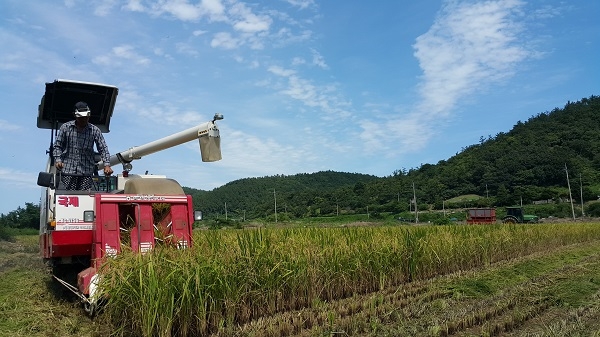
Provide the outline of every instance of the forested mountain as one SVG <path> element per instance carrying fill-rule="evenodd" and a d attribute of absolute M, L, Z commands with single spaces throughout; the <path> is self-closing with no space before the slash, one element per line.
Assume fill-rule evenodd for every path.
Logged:
<path fill-rule="evenodd" d="M 361 203 L 352 195 L 357 186 L 363 186 L 377 180 L 382 179 L 372 175 L 326 171 L 311 174 L 281 175 L 257 178 L 247 178 L 234 181 L 226 184 L 209 192 L 185 187 L 185 191 L 193 196 L 196 207 L 203 210 L 207 216 L 224 215 L 227 210 L 229 218 L 254 218 L 267 216 L 274 213 L 276 203 L 281 217 L 300 217 L 336 213 L 336 200 L 343 200 L 349 204 Z"/>
<path fill-rule="evenodd" d="M 197 207 L 204 210 L 208 216 L 224 215 L 226 207 L 231 217 L 257 218 L 273 215 L 275 200 L 280 216 L 299 217 L 334 214 L 341 212 L 364 212 L 368 206 L 371 211 L 401 212 L 409 209 L 414 190 L 420 209 L 427 207 L 441 208 L 443 200 L 466 194 L 475 194 L 487 197 L 470 206 L 504 206 L 541 200 L 569 198 L 566 175 L 568 171 L 574 199 L 579 199 L 582 186 L 584 200 L 595 200 L 600 193 L 600 96 L 592 96 L 574 103 L 570 101 L 561 109 L 538 113 L 525 122 L 518 121 L 513 129 L 493 136 L 481 137 L 480 143 L 468 146 L 452 157 L 434 164 L 425 164 L 417 168 L 399 169 L 386 178 L 379 178 L 372 176 L 328 171 L 318 173 L 243 179 L 232 182 L 209 192 L 186 188 L 194 196 Z"/>

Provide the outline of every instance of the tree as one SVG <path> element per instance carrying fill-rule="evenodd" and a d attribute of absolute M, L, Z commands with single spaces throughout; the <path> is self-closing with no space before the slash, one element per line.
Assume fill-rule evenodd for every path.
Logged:
<path fill-rule="evenodd" d="M 0 215 L 0 226 L 8 228 L 21 228 L 19 229 L 30 228 L 35 229 L 39 228 L 40 218 L 40 213 L 39 206 L 35 204 L 31 203 L 26 203 L 24 208 L 19 206 L 16 210 L 12 211 L 5 215 L 3 214 Z"/>
<path fill-rule="evenodd" d="M 512 196 L 508 190 L 505 186 L 506 185 L 500 185 L 497 191 L 496 196 L 496 200 L 499 206 L 500 205 L 509 205 L 514 204 L 514 202 Z"/>

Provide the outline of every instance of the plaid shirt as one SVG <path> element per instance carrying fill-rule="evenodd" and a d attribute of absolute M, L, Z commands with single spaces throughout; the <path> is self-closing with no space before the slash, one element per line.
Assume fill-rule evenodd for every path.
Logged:
<path fill-rule="evenodd" d="M 95 143 L 98 150 L 105 165 L 108 165 L 110 161 L 110 156 L 108 148 L 103 136 L 99 128 L 92 124 L 88 124 L 83 131 L 78 131 L 75 121 L 71 121 L 63 124 L 60 128 L 55 142 L 53 148 L 53 156 L 56 162 L 64 162 L 63 172 L 73 174 L 92 174 L 97 171 L 94 159 L 94 153 L 93 144 Z"/>

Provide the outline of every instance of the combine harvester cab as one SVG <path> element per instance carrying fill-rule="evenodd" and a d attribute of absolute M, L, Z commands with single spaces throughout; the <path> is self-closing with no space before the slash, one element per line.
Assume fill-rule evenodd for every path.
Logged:
<path fill-rule="evenodd" d="M 222 119 L 222 115 L 216 113 L 213 120 L 155 141 L 120 152 L 110 157 L 110 166 L 123 165 L 123 173 L 113 176 L 101 176 L 96 172 L 92 177 L 94 184 L 90 190 L 66 190 L 61 182 L 61 172 L 56 170 L 52 154 L 52 148 L 57 131 L 62 124 L 73 119 L 73 108 L 76 102 L 83 101 L 87 102 L 92 112 L 90 123 L 95 124 L 103 132 L 109 132 L 109 126 L 118 93 L 117 87 L 102 84 L 63 80 L 46 83 L 46 89 L 40 105 L 37 123 L 38 128 L 51 130 L 49 157 L 45 172 L 40 172 L 37 184 L 43 187 L 40 208 L 40 228 L 39 241 L 42 258 L 53 267 L 54 278 L 74 293 L 83 301 L 86 310 L 91 316 L 95 312 L 98 300 L 97 293 L 100 267 L 105 259 L 115 256 L 125 250 L 141 253 L 149 252 L 159 243 L 179 249 L 190 247 L 192 243 L 192 230 L 194 221 L 201 220 L 201 212 L 194 211 L 192 199 L 175 180 L 163 176 L 130 174 L 132 161 L 153 153 L 197 139 L 199 140 L 202 161 L 208 162 L 221 160 L 220 137 L 215 121 Z M 104 162 L 97 161 L 98 170 L 104 167 Z"/>

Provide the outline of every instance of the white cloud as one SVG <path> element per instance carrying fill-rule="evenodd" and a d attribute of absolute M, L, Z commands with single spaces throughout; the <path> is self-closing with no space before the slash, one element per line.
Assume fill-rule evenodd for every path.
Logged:
<path fill-rule="evenodd" d="M 324 69 L 328 69 L 328 66 L 325 61 L 323 57 L 319 52 L 314 49 L 311 49 L 311 52 L 313 57 L 312 64 Z"/>
<path fill-rule="evenodd" d="M 543 19 L 547 19 L 559 16 L 568 8 L 564 7 L 555 7 L 548 5 L 546 5 L 539 9 L 534 12 L 534 16 L 537 18 Z"/>
<path fill-rule="evenodd" d="M 434 23 L 426 33 L 418 37 L 413 47 L 423 73 L 419 87 L 420 99 L 411 113 L 392 116 L 382 120 L 364 122 L 361 138 L 373 148 L 385 148 L 383 144 L 398 144 L 397 148 L 391 150 L 397 153 L 419 151 L 435 133 L 435 129 L 444 119 L 449 117 L 460 100 L 475 92 L 483 90 L 512 76 L 516 71 L 519 64 L 532 55 L 518 37 L 523 28 L 518 21 L 521 7 L 524 3 L 519 0 L 491 0 L 483 2 L 466 2 L 447 1 Z M 370 139 L 373 129 L 377 130 L 377 139 Z"/>
<path fill-rule="evenodd" d="M 304 30 L 297 34 L 293 32 L 290 28 L 286 27 L 282 27 L 272 36 L 275 40 L 278 47 L 294 43 L 297 43 L 310 40 L 312 38 L 313 34 L 311 30 Z"/>
<path fill-rule="evenodd" d="M 205 13 L 201 5 L 197 6 L 197 5 L 190 4 L 186 1 L 181 1 L 166 1 L 158 3 L 153 6 L 156 11 L 163 12 L 170 14 L 180 20 L 185 21 L 193 21 L 199 19 Z"/>
<path fill-rule="evenodd" d="M 360 137 L 364 142 L 366 150 L 370 152 L 385 152 L 389 158 L 403 152 L 417 152 L 424 148 L 431 134 L 431 128 L 425 124 L 420 116 L 416 114 L 412 114 L 405 116 L 401 119 L 393 118 L 384 121 L 362 120 L 361 125 L 362 130 Z"/>
<path fill-rule="evenodd" d="M 128 0 L 126 4 L 126 5 L 123 6 L 124 9 L 136 12 L 142 12 L 146 9 L 145 8 L 142 4 L 142 0 Z"/>
<path fill-rule="evenodd" d="M 264 49 L 265 44 L 265 40 L 268 36 L 269 35 L 265 32 L 259 32 L 261 33 L 253 34 L 243 34 L 245 37 L 251 49 L 256 50 L 260 50 Z"/>
<path fill-rule="evenodd" d="M 104 0 L 97 3 L 96 4 L 96 8 L 95 6 L 94 13 L 95 15 L 103 17 L 108 15 L 111 9 L 116 5 L 117 1 L 115 0 Z"/>
<path fill-rule="evenodd" d="M 314 0 L 285 0 L 291 5 L 299 7 L 301 9 L 305 9 L 315 5 Z"/>
<path fill-rule="evenodd" d="M 237 47 L 240 43 L 240 41 L 232 36 L 230 33 L 226 32 L 219 32 L 214 35 L 210 45 L 214 48 L 233 49 L 237 48 Z"/>
<path fill-rule="evenodd" d="M 5 120 L 0 119 L 0 131 L 16 131 L 21 129 L 22 128 L 18 125 L 12 124 L 9 122 Z"/>
<path fill-rule="evenodd" d="M 223 134 L 227 134 L 227 142 L 222 143 L 224 156 L 220 164 L 227 168 L 228 171 L 237 171 L 244 176 L 263 176 L 267 174 L 291 174 L 300 166 L 307 162 L 315 160 L 314 156 L 308 148 L 301 148 L 283 144 L 275 139 L 258 136 L 241 131 L 224 128 L 221 127 Z"/>
<path fill-rule="evenodd" d="M 109 66 L 121 65 L 120 60 L 125 60 L 133 62 L 136 65 L 145 66 L 151 63 L 150 59 L 140 55 L 136 52 L 134 47 L 130 45 L 121 45 L 119 46 L 113 47 L 110 53 L 105 55 L 101 55 L 96 57 L 92 60 L 94 63 Z"/>
<path fill-rule="evenodd" d="M 153 49 L 153 53 L 157 56 L 163 57 L 168 59 L 172 59 L 172 56 L 164 51 L 162 48 L 158 48 L 158 47 Z"/>
<path fill-rule="evenodd" d="M 197 125 L 206 121 L 204 116 L 193 110 L 182 110 L 171 104 L 166 102 L 158 102 L 148 106 L 144 109 L 140 110 L 139 115 L 152 121 L 158 125 L 167 125 L 180 127 L 182 121 L 186 121 L 186 124 L 191 125 Z"/>
<path fill-rule="evenodd" d="M 188 43 L 187 43 L 180 42 L 175 44 L 177 52 L 181 54 L 192 55 L 190 56 L 195 56 L 199 55 L 199 52 L 193 46 Z"/>
<path fill-rule="evenodd" d="M 0 70 L 7 81 L 12 76 L 18 77 L 20 82 L 27 77 L 39 79 L 36 83 L 43 83 L 57 74 L 62 74 L 61 77 L 71 76 L 78 71 L 67 64 L 62 56 L 35 43 L 22 34 L 13 34 L 4 30 L 0 30 L 0 45 L 5 46 L 10 46 L 10 48 L 4 48 L 0 49 Z M 44 58 L 34 57 L 30 57 L 33 55 L 44 55 Z"/>
<path fill-rule="evenodd" d="M 37 44 L 34 43 L 27 38 L 26 34 L 16 32 L 12 32 L 8 29 L 0 29 L 0 45 L 4 46 L 0 51 L 0 70 L 10 72 L 19 71 L 23 72 L 29 70 L 33 64 L 46 65 L 55 61 L 55 53 L 49 53 Z M 14 23 L 19 31 L 21 29 L 27 30 L 32 27 L 18 19 Z M 31 55 L 44 55 L 44 58 L 32 58 Z"/>
<path fill-rule="evenodd" d="M 300 101 L 305 105 L 312 108 L 318 108 L 326 114 L 320 116 L 322 119 L 327 120 L 342 118 L 349 118 L 353 114 L 348 110 L 351 104 L 344 99 L 338 94 L 336 85 L 332 84 L 320 86 L 315 85 L 311 81 L 301 77 L 293 70 L 283 68 L 279 66 L 271 66 L 267 70 L 273 74 L 287 79 L 287 83 L 279 84 L 278 87 L 284 87 L 279 91 L 285 95 Z"/>
<path fill-rule="evenodd" d="M 160 6 L 160 10 L 164 11 L 183 21 L 191 21 L 199 19 L 204 13 L 203 12 L 202 7 L 190 4 L 185 1 L 169 1 L 163 2 Z"/>
<path fill-rule="evenodd" d="M 223 137 L 221 144 L 222 160 L 212 163 L 204 163 L 200 162 L 197 142 L 187 143 L 185 152 L 198 157 L 197 164 L 183 166 L 179 165 L 161 166 L 156 167 L 157 172 L 176 178 L 183 186 L 192 186 L 196 188 L 214 188 L 237 179 L 252 177 L 259 177 L 277 174 L 292 174 L 315 171 L 315 167 L 324 161 L 311 148 L 310 139 L 297 145 L 287 139 L 264 133 L 254 133 L 232 128 L 227 123 L 223 123 L 219 128 Z M 261 129 L 265 128 L 280 129 L 285 127 L 278 120 L 261 120 Z M 156 155 L 165 156 L 175 155 L 173 151 L 169 152 L 165 151 Z M 177 162 L 177 157 L 172 159 Z"/>
<path fill-rule="evenodd" d="M 428 32 L 418 37 L 414 46 L 415 54 L 423 71 L 422 83 L 420 87 L 424 110 L 432 114 L 447 114 L 460 98 L 472 92 L 483 88 L 513 75 L 519 63 L 530 55 L 523 45 L 518 42 L 518 35 L 522 28 L 515 20 L 516 12 L 523 3 L 516 0 L 498 0 L 479 3 L 449 3 Z"/>
<path fill-rule="evenodd" d="M 274 74 L 279 76 L 288 77 L 294 75 L 296 72 L 293 70 L 289 69 L 285 69 L 279 66 L 272 66 L 268 68 L 268 71 Z"/>
<path fill-rule="evenodd" d="M 186 21 L 196 21 L 204 17 L 208 18 L 211 21 L 225 21 L 225 8 L 221 0 L 203 0 L 196 4 L 191 4 L 186 0 L 164 0 L 155 2 L 145 6 L 141 0 L 129 0 L 122 8 L 126 10 L 138 12 L 145 12 L 155 16 L 167 14 L 172 16 L 179 20 Z"/>
<path fill-rule="evenodd" d="M 220 21 L 224 20 L 224 16 L 225 8 L 221 0 L 202 0 L 201 5 L 209 16 L 211 20 L 216 21 Z"/>
<path fill-rule="evenodd" d="M 229 12 L 234 18 L 235 23 L 233 24 L 233 28 L 238 31 L 245 33 L 255 33 L 263 31 L 268 31 L 271 24 L 272 24 L 272 20 L 269 16 L 265 15 L 256 15 L 246 6 L 242 3 L 238 3 L 233 5 L 229 11 Z"/>
<path fill-rule="evenodd" d="M 122 8 L 129 11 L 144 12 L 156 17 L 164 16 L 171 16 L 179 20 L 187 22 L 197 22 L 204 19 L 210 22 L 217 22 L 224 23 L 230 27 L 219 27 L 220 32 L 214 34 L 210 45 L 215 48 L 230 50 L 245 46 L 255 50 L 264 49 L 268 42 L 280 45 L 307 40 L 312 36 L 312 32 L 306 29 L 298 33 L 285 26 L 298 26 L 297 22 L 291 21 L 290 17 L 283 13 L 273 10 L 266 9 L 261 12 L 258 4 L 251 5 L 235 0 L 231 0 L 224 2 L 220 0 L 203 0 L 198 3 L 192 3 L 187 0 L 165 0 L 148 2 L 144 3 L 140 0 L 129 0 Z M 273 35 L 270 30 L 274 23 L 274 19 L 284 25 Z M 207 34 L 210 30 L 194 30 L 191 35 L 198 36 Z M 313 3 L 309 2 L 297 2 L 296 6 L 303 8 Z M 322 59 L 316 59 L 320 66 L 323 66 Z"/>
<path fill-rule="evenodd" d="M 249 46 L 249 48 L 256 50 L 263 49 L 266 41 L 269 37 L 269 29 L 272 23 L 272 18 L 267 15 L 258 15 L 253 13 L 251 9 L 247 7 L 244 3 L 234 3 L 227 11 L 228 18 L 225 21 L 231 25 L 233 32 L 223 31 L 215 34 L 211 42 L 211 46 L 215 48 L 230 49 L 235 49 L 244 45 Z"/>
<path fill-rule="evenodd" d="M 15 170 L 10 168 L 0 167 L 0 181 L 2 181 L 2 185 L 7 185 L 13 188 L 17 187 L 20 188 L 37 188 L 37 185 L 35 183 L 36 179 L 34 174 Z"/>
<path fill-rule="evenodd" d="M 128 117 L 132 119 L 139 127 L 141 131 L 149 126 L 152 131 L 156 131 L 154 126 L 159 125 L 164 129 L 160 133 L 167 133 L 172 129 L 173 133 L 181 131 L 182 120 L 185 125 L 191 126 L 206 122 L 208 120 L 206 114 L 202 114 L 192 108 L 181 108 L 181 105 L 186 106 L 182 101 L 186 99 L 176 95 L 172 95 L 165 91 L 158 95 L 148 95 L 145 88 L 142 92 L 137 86 L 126 83 L 120 83 L 118 107 L 122 114 L 127 111 Z"/>
<path fill-rule="evenodd" d="M 306 62 L 306 60 L 300 57 L 294 57 L 292 60 L 292 64 L 293 66 L 305 64 Z"/>
<path fill-rule="evenodd" d="M 243 57 L 239 55 L 237 55 L 232 58 L 238 63 L 239 63 L 247 65 L 249 69 L 256 69 L 260 67 L 260 62 L 259 62 L 256 60 L 247 60 Z"/>

